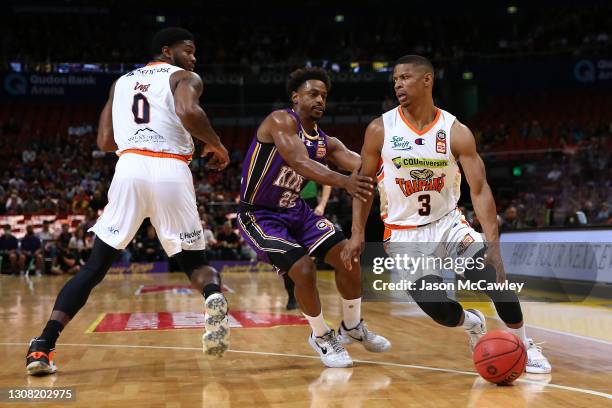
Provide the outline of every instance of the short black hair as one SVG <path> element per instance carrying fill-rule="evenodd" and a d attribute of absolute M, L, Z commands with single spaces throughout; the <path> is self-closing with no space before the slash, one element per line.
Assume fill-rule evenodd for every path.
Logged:
<path fill-rule="evenodd" d="M 167 27 L 157 32 L 153 37 L 151 45 L 151 51 L 154 56 L 160 54 L 163 47 L 166 46 L 170 47 L 178 42 L 187 40 L 194 41 L 194 37 L 192 33 L 185 29 L 178 27 Z"/>
<path fill-rule="evenodd" d="M 326 70 L 322 68 L 318 67 L 306 67 L 295 70 L 291 73 L 287 82 L 286 88 L 289 98 L 291 98 L 292 93 L 298 90 L 300 86 L 309 80 L 313 79 L 322 81 L 325 85 L 329 93 L 331 86 L 331 79 Z"/>
<path fill-rule="evenodd" d="M 401 64 L 411 64 L 424 67 L 428 71 L 429 71 L 433 74 L 435 71 L 432 63 L 425 57 L 418 55 L 405 55 L 396 60 L 394 67 Z"/>

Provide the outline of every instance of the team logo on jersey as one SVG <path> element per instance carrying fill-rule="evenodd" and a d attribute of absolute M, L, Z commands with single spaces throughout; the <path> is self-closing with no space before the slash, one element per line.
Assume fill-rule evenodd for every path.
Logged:
<path fill-rule="evenodd" d="M 462 255 L 475 240 L 469 233 L 464 236 L 464 237 L 458 245 L 457 250 L 457 255 Z"/>
<path fill-rule="evenodd" d="M 319 159 L 324 158 L 326 155 L 326 145 L 324 141 L 320 140 L 318 143 L 318 145 L 316 153 L 316 158 Z"/>
<path fill-rule="evenodd" d="M 429 167 L 440 168 L 448 166 L 448 161 L 444 159 L 415 158 L 408 158 L 396 157 L 391 160 L 397 169 L 403 168 L 424 167 Z"/>
<path fill-rule="evenodd" d="M 429 169 L 417 169 L 409 171 L 412 179 L 395 178 L 395 181 L 402 191 L 403 194 L 407 197 L 415 193 L 423 191 L 437 191 L 439 194 L 445 185 L 444 178 L 445 180 L 445 174 L 443 174 L 439 177 L 434 177 L 433 171 Z"/>
<path fill-rule="evenodd" d="M 417 138 L 415 141 L 416 144 L 419 145 L 423 145 L 425 144 L 425 140 L 422 138 Z"/>
<path fill-rule="evenodd" d="M 274 179 L 273 185 L 284 189 L 288 189 L 298 193 L 300 192 L 305 179 L 291 168 L 287 166 L 282 166 L 275 180 Z"/>
<path fill-rule="evenodd" d="M 412 146 L 410 146 L 410 142 L 405 140 L 402 136 L 392 136 L 391 139 L 391 147 L 394 151 L 395 150 L 407 151 L 412 149 Z"/>
<path fill-rule="evenodd" d="M 319 221 L 318 221 L 316 225 L 316 227 L 320 230 L 324 230 L 328 229 L 333 228 L 333 224 L 328 220 L 327 219 L 323 219 Z"/>
<path fill-rule="evenodd" d="M 420 180 L 425 180 L 430 179 L 432 178 L 434 174 L 432 170 L 428 169 L 423 169 L 419 170 L 414 170 L 410 171 L 410 176 L 415 179 Z"/>
<path fill-rule="evenodd" d="M 439 153 L 446 154 L 447 149 L 446 148 L 446 132 L 442 129 L 437 132 L 436 137 L 436 152 Z"/>

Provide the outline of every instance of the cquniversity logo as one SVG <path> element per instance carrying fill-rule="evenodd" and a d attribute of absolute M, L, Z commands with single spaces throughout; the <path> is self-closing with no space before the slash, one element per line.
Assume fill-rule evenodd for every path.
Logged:
<path fill-rule="evenodd" d="M 594 63 L 590 60 L 580 60 L 575 64 L 574 69 L 574 75 L 577 81 L 582 82 L 580 83 L 594 82 L 596 78 L 596 68 Z"/>
<path fill-rule="evenodd" d="M 4 88 L 9 95 L 16 96 L 26 95 L 27 91 L 27 81 L 26 77 L 22 74 L 18 73 L 10 73 L 5 77 L 4 84 Z"/>
<path fill-rule="evenodd" d="M 413 149 L 412 148 L 409 141 L 405 141 L 403 137 L 401 136 L 392 136 L 391 141 L 391 146 L 393 150 L 397 150 L 406 151 Z"/>

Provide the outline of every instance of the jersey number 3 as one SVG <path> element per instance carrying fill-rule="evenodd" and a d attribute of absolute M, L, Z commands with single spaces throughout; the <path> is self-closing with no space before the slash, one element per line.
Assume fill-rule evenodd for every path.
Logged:
<path fill-rule="evenodd" d="M 146 97 L 140 93 L 136 93 L 133 98 L 132 110 L 134 117 L 134 121 L 138 124 L 149 123 L 150 119 L 150 106 L 148 101 Z"/>
<path fill-rule="evenodd" d="M 418 209 L 418 214 L 422 216 L 427 216 L 429 215 L 431 211 L 430 200 L 430 196 L 429 194 L 426 194 L 418 196 L 418 200 L 422 205 L 422 207 Z"/>

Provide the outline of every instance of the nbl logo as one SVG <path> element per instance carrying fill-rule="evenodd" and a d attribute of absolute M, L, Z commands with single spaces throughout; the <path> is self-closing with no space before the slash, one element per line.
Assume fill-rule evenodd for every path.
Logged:
<path fill-rule="evenodd" d="M 324 230 L 328 229 L 333 228 L 333 224 L 328 220 L 325 219 L 321 220 L 316 223 L 316 227 L 320 230 Z"/>

